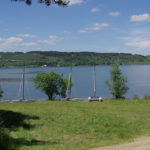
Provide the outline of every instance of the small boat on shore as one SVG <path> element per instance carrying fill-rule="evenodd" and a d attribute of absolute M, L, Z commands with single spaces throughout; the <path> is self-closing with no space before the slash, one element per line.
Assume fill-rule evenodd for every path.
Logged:
<path fill-rule="evenodd" d="M 103 100 L 101 96 L 96 96 L 96 69 L 94 65 L 94 72 L 93 70 L 94 74 L 94 96 L 89 96 L 88 99 L 89 102 L 96 101 L 102 102 Z"/>

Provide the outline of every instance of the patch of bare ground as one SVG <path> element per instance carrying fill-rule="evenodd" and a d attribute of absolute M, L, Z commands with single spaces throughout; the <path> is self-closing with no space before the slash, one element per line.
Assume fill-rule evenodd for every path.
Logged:
<path fill-rule="evenodd" d="M 135 140 L 133 141 L 135 142 L 122 144 L 118 145 L 110 146 L 103 147 L 92 149 L 93 150 L 150 150 L 150 137 L 141 137 L 143 138 L 139 138 Z"/>

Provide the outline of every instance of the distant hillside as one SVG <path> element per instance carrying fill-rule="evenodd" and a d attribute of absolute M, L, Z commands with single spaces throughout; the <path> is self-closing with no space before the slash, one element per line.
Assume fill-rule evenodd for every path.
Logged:
<path fill-rule="evenodd" d="M 15 53 L 9 52 L 0 52 L 0 67 L 2 68 L 6 67 L 4 68 L 10 67 L 8 68 L 17 67 L 22 67 L 25 61 L 26 68 L 27 67 L 37 67 L 41 66 L 45 64 L 48 66 L 70 66 L 71 64 L 75 66 L 86 65 L 110 65 L 116 63 L 118 63 L 122 65 L 131 64 L 150 64 L 150 56 L 135 55 L 124 53 L 104 53 L 84 52 L 67 52 L 47 51 L 32 51 L 30 52 L 25 53 L 19 52 L 13 52 Z"/>

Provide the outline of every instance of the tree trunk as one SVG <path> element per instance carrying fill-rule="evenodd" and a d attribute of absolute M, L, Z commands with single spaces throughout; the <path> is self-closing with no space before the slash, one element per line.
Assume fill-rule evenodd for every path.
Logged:
<path fill-rule="evenodd" d="M 48 93 L 50 92 L 46 93 L 48 97 L 49 100 L 53 100 L 53 93 Z"/>

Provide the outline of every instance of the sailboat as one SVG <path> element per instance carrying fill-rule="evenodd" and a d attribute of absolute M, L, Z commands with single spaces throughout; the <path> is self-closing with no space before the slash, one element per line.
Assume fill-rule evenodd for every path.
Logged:
<path fill-rule="evenodd" d="M 29 99 L 25 98 L 25 73 L 26 75 L 25 68 L 25 62 L 22 69 L 22 76 L 20 84 L 19 92 L 18 93 L 18 97 L 20 94 L 21 98 L 18 100 L 16 101 L 23 102 L 24 103 L 37 101 L 37 100 L 29 98 L 27 98 Z M 28 93 L 29 94 L 29 90 L 27 87 Z M 29 96 L 30 95 L 28 95 L 28 96 Z"/>
<path fill-rule="evenodd" d="M 94 77 L 94 96 L 90 96 L 88 97 L 88 101 L 91 101 L 89 102 L 93 101 L 97 101 L 102 102 L 103 100 L 101 96 L 99 97 L 100 96 L 96 96 L 96 69 L 94 64 L 94 71 L 93 69 Z"/>
<path fill-rule="evenodd" d="M 69 100 L 71 99 L 71 90 L 72 84 L 71 86 L 72 82 L 72 64 L 70 70 L 70 71 L 68 79 L 67 87 L 66 94 L 66 98 L 64 99 Z"/>
<path fill-rule="evenodd" d="M 24 92 L 25 88 L 24 90 L 25 82 L 25 63 L 23 66 L 22 72 L 22 76 L 20 84 L 19 92 L 18 93 L 18 97 L 21 93 L 22 97 L 21 95 L 22 99 L 21 97 L 20 101 L 24 101 L 25 100 L 24 96 Z M 22 90 L 22 91 L 21 92 L 21 90 Z"/>

